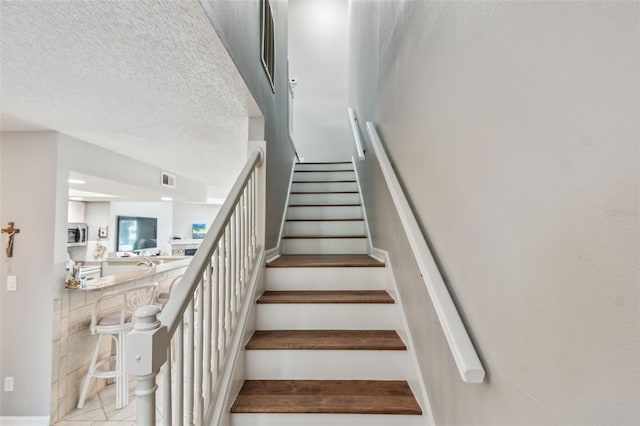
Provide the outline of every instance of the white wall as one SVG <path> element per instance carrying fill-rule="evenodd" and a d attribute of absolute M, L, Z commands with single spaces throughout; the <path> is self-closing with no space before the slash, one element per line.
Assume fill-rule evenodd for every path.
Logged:
<path fill-rule="evenodd" d="M 110 215 L 111 211 L 111 207 L 109 202 L 86 202 L 85 221 L 89 228 L 89 233 L 88 238 L 90 241 L 94 241 L 98 240 L 98 231 L 100 226 L 108 226 L 108 231 L 107 238 L 113 240 L 115 237 L 116 229 L 112 228 Z"/>
<path fill-rule="evenodd" d="M 640 425 L 639 210 L 640 4 L 632 2 L 350 2 L 351 47 L 350 98 L 362 122 L 375 121 L 393 163 L 486 368 L 487 383 L 476 385 L 462 384 L 432 308 L 370 147 L 360 168 L 363 189 L 374 245 L 390 250 L 407 311 L 437 425 Z"/>
<path fill-rule="evenodd" d="M 173 229 L 172 236 L 177 236 L 183 239 L 192 239 L 192 224 L 201 223 L 206 224 L 208 231 L 220 208 L 220 205 L 200 204 L 174 203 L 173 208 Z"/>
<path fill-rule="evenodd" d="M 331 161 L 350 160 L 352 139 L 346 110 L 347 106 L 347 75 L 348 31 L 347 0 L 289 0 L 289 55 L 290 77 L 298 79 L 298 83 L 294 90 L 293 111 L 293 134 L 298 154 L 306 161 Z"/>
<path fill-rule="evenodd" d="M 13 221 L 20 232 L 15 238 L 13 258 L 8 259 L 4 249 L 6 240 L 3 234 L 0 255 L 0 309 L 0 377 L 14 376 L 15 392 L 3 392 L 0 401 L 0 416 L 49 416 L 52 369 L 52 341 L 53 293 L 64 286 L 64 275 L 58 274 L 54 267 L 56 226 L 55 222 L 57 183 L 57 134 L 50 132 L 30 132 L 26 133 L 1 133 L 0 138 L 1 163 L 0 167 L 1 185 L 0 223 L 4 229 L 8 221 Z M 18 291 L 6 292 L 6 275 L 17 275 Z M 66 207 L 63 218 L 66 223 Z"/>

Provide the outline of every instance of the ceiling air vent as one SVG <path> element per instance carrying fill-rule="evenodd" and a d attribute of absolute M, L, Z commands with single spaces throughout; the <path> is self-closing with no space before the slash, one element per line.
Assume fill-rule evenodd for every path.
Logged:
<path fill-rule="evenodd" d="M 175 187 L 175 176 L 162 171 L 161 176 L 161 185 L 166 187 L 173 188 Z"/>

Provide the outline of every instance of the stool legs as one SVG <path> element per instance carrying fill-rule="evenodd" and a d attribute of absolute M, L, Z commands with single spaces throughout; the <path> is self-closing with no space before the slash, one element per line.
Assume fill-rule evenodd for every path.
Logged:
<path fill-rule="evenodd" d="M 125 350 L 126 332 L 119 332 L 117 340 L 116 375 L 117 373 L 116 384 L 116 409 L 122 408 L 128 405 L 129 396 L 128 393 L 128 380 L 125 370 Z"/>
<path fill-rule="evenodd" d="M 89 368 L 85 377 L 82 389 L 78 403 L 77 408 L 82 408 L 84 404 L 86 397 L 91 378 L 95 371 L 98 358 L 100 350 L 100 347 L 103 336 L 101 333 L 99 336 Z"/>
<path fill-rule="evenodd" d="M 120 409 L 126 407 L 129 401 L 127 376 L 125 370 L 125 351 L 126 331 L 122 331 L 115 335 L 107 335 L 115 340 L 116 345 L 115 364 L 115 370 L 111 373 L 115 380 L 116 392 L 116 409 Z M 98 333 L 98 339 L 90 365 L 84 380 L 77 408 L 82 408 L 84 404 L 92 377 L 105 377 L 104 375 L 100 376 L 96 376 L 96 367 L 100 353 L 101 343 L 106 334 Z"/>

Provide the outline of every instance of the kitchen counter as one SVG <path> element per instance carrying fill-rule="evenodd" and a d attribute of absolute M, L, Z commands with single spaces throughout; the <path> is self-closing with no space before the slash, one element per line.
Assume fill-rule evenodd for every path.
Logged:
<path fill-rule="evenodd" d="M 186 271 L 192 257 L 181 257 L 148 258 L 155 264 L 151 267 L 137 266 L 137 262 L 145 259 L 141 257 L 107 259 L 103 262 L 82 262 L 83 266 L 111 265 L 119 268 L 130 264 L 130 269 L 123 272 L 110 275 L 88 281 L 86 288 L 68 289 L 54 301 L 54 319 L 52 393 L 52 423 L 74 409 L 78 401 L 81 383 L 88 369 L 96 342 L 97 336 L 91 334 L 89 328 L 92 312 L 96 301 L 107 291 L 138 287 L 151 283 L 172 280 Z M 89 396 L 105 386 L 106 380 L 91 380 Z M 102 356 L 106 356 L 111 352 L 110 339 L 106 339 L 100 350 Z"/>
<path fill-rule="evenodd" d="M 104 276 L 87 282 L 86 286 L 71 290 L 94 291 L 121 284 L 123 284 L 149 277 L 169 271 L 177 269 L 186 268 L 192 259 L 192 257 L 182 258 L 173 257 L 168 259 L 150 259 L 155 264 L 151 267 L 139 266 L 136 264 L 145 258 L 131 258 L 109 259 L 102 262 L 112 264 L 130 264 L 135 270 Z M 103 271 L 107 269 L 103 265 Z"/>

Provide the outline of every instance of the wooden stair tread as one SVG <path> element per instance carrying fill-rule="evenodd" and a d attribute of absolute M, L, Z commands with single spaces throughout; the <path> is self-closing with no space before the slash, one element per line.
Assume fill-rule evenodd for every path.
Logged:
<path fill-rule="evenodd" d="M 296 173 L 319 173 L 332 172 L 330 173 L 337 172 L 354 172 L 354 170 L 352 169 L 322 169 L 318 170 L 295 170 Z"/>
<path fill-rule="evenodd" d="M 246 345 L 246 349 L 251 350 L 369 350 L 406 350 L 406 346 L 394 330 L 257 330 Z"/>
<path fill-rule="evenodd" d="M 422 411 L 406 381 L 339 380 L 246 380 L 243 385 L 231 409 L 231 413 L 316 413 L 357 414 L 380 414 L 421 415 Z"/>
<path fill-rule="evenodd" d="M 356 183 L 356 180 L 333 180 L 317 181 L 313 180 L 315 181 L 292 181 L 292 183 Z"/>
<path fill-rule="evenodd" d="M 362 205 L 359 203 L 352 203 L 336 204 L 326 203 L 324 204 L 289 204 L 288 208 L 289 207 L 354 207 L 358 207 Z"/>
<path fill-rule="evenodd" d="M 292 236 L 283 236 L 283 239 L 358 239 L 367 238 L 367 235 L 296 235 Z"/>
<path fill-rule="evenodd" d="M 325 221 L 331 222 L 340 221 L 364 221 L 364 219 L 360 218 L 346 218 L 338 219 L 340 218 L 326 219 L 321 218 L 319 219 L 314 219 L 306 218 L 304 219 L 286 219 L 286 222 L 307 222 L 312 221 L 310 222 Z"/>
<path fill-rule="evenodd" d="M 299 162 L 295 164 L 298 165 L 316 165 L 335 164 L 352 164 L 352 162 L 350 161 L 339 161 L 337 162 Z"/>
<path fill-rule="evenodd" d="M 266 264 L 267 267 L 384 267 L 385 264 L 365 254 L 327 254 L 323 255 L 283 255 L 272 261 Z"/>
<path fill-rule="evenodd" d="M 291 194 L 295 194 L 299 195 L 303 194 L 307 195 L 314 194 L 357 194 L 360 192 L 356 191 L 292 191 Z"/>
<path fill-rule="evenodd" d="M 381 304 L 391 304 L 395 303 L 394 299 L 384 290 L 369 290 L 363 291 L 355 290 L 333 291 L 318 290 L 316 291 L 265 291 L 257 301 L 258 304 L 358 304 L 362 303 Z"/>

